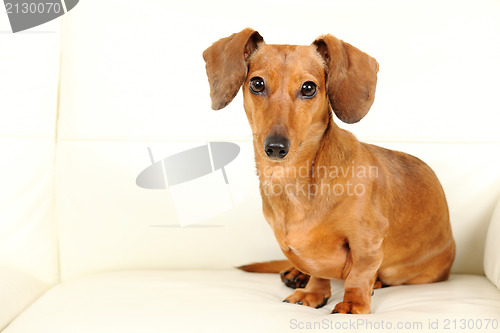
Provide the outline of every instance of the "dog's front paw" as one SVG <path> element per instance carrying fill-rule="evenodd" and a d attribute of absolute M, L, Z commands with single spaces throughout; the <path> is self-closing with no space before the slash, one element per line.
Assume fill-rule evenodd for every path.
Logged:
<path fill-rule="evenodd" d="M 324 306 L 327 302 L 328 298 L 325 294 L 321 293 L 312 292 L 308 292 L 303 289 L 296 289 L 290 296 L 286 298 L 283 302 L 309 306 L 315 308 L 320 308 Z"/>
<path fill-rule="evenodd" d="M 348 302 L 344 302 L 344 301 L 337 304 L 332 312 L 334 314 L 338 313 L 343 314 L 369 314 L 370 312 L 370 305 L 364 304 L 355 304 Z"/>
<path fill-rule="evenodd" d="M 295 268 L 293 267 L 289 267 L 291 268 L 286 269 L 280 273 L 281 280 L 282 280 L 285 285 L 293 289 L 300 288 L 305 288 L 310 278 L 310 276 L 301 272 Z"/>

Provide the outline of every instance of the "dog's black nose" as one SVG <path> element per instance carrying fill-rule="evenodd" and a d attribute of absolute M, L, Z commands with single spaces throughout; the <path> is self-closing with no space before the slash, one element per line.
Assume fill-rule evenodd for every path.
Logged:
<path fill-rule="evenodd" d="M 283 159 L 288 153 L 290 144 L 289 139 L 283 136 L 270 135 L 266 137 L 264 144 L 264 148 L 267 156 L 273 159 Z"/>

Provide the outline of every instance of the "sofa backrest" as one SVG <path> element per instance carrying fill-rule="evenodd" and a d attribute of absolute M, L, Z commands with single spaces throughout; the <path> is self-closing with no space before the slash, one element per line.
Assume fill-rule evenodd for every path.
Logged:
<path fill-rule="evenodd" d="M 498 109 L 498 65 L 500 24 L 493 13 L 497 4 L 485 1 L 475 2 L 473 6 L 451 2 L 422 2 L 419 7 L 409 8 L 398 1 L 322 2 L 323 9 L 313 16 L 276 3 L 266 10 L 252 6 L 241 8 L 228 1 L 196 4 L 147 0 L 141 9 L 121 2 L 88 0 L 63 18 L 63 57 L 56 189 L 56 217 L 59 233 L 62 279 L 105 270 L 148 268 L 227 268 L 253 261 L 269 260 L 283 257 L 263 217 L 253 159 L 252 136 L 244 114 L 240 95 L 224 110 L 212 113 L 202 53 L 212 42 L 249 26 L 257 29 L 268 43 L 308 44 L 323 33 L 331 33 L 375 57 L 380 63 L 379 80 L 375 102 L 368 116 L 356 125 L 340 125 L 355 133 L 361 140 L 414 154 L 428 163 L 440 178 L 447 194 L 457 249 L 454 272 L 482 274 L 485 236 L 494 205 L 500 194 L 500 135 L 493 119 Z M 196 164 L 208 163 L 202 152 L 212 148 L 207 142 L 234 142 L 242 149 L 236 159 L 221 169 L 165 189 L 147 189 L 164 186 L 163 180 L 145 178 L 136 183 L 138 175 L 145 171 L 161 176 L 169 172 L 157 161 L 200 146 Z M 288 18 L 278 25 L 273 24 L 276 11 Z M 464 46 L 463 39 L 472 40 L 483 50 Z"/>
<path fill-rule="evenodd" d="M 3 13 L 0 17 L 0 148 L 2 154 L 0 180 L 0 268 L 24 272 L 49 285 L 58 282 L 57 239 L 57 230 L 53 216 L 56 131 L 60 50 L 60 24 L 54 21 L 24 33 L 11 34 L 8 16 Z"/>

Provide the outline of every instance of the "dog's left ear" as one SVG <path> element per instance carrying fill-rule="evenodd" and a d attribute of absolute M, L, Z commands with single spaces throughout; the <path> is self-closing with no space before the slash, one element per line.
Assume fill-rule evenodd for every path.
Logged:
<path fill-rule="evenodd" d="M 262 37 L 257 31 L 247 28 L 238 33 L 235 33 L 228 37 L 219 40 L 203 52 L 203 57 L 206 63 L 206 70 L 210 86 L 210 94 L 212 102 L 212 109 L 217 110 L 222 109 L 233 100 L 247 76 L 249 58 L 258 48 L 259 44 L 264 42 Z"/>
<path fill-rule="evenodd" d="M 362 119 L 368 112 L 374 100 L 377 79 L 378 65 L 377 61 L 372 57 L 349 44 L 342 41 L 329 34 L 316 39 L 313 43 L 321 57 L 324 59 L 327 67 L 327 80 L 326 87 L 332 109 L 340 120 L 346 123 L 355 123 Z"/>

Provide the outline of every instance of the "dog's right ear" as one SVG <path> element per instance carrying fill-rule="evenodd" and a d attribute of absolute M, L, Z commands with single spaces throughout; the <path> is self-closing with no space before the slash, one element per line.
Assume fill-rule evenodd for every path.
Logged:
<path fill-rule="evenodd" d="M 206 63 L 206 70 L 210 86 L 210 94 L 212 102 L 212 109 L 217 110 L 222 109 L 232 101 L 246 78 L 248 70 L 249 57 L 258 49 L 260 43 L 264 43 L 263 39 L 257 31 L 247 28 L 238 33 L 233 34 L 216 42 L 203 52 L 203 57 Z"/>

